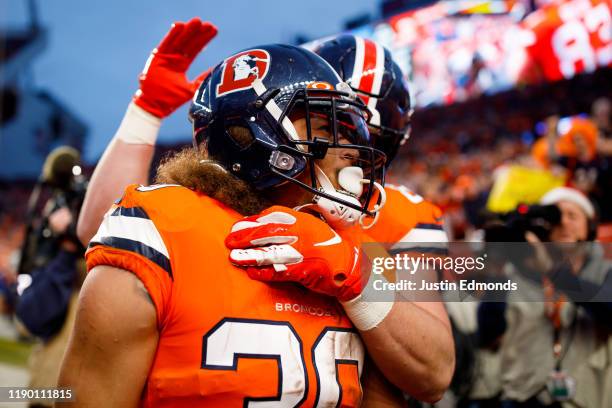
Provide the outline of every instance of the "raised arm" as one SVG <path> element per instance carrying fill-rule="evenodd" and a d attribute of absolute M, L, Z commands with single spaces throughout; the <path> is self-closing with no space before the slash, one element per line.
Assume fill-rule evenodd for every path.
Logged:
<path fill-rule="evenodd" d="M 109 266 L 97 266 L 90 272 L 81 290 L 75 326 L 61 368 L 58 386 L 71 389 L 77 403 L 58 404 L 58 406 L 99 407 L 105 406 L 121 408 L 138 406 L 141 394 L 156 351 L 158 336 L 156 309 L 139 279 L 132 273 Z"/>
<path fill-rule="evenodd" d="M 132 144 L 115 137 L 107 147 L 92 176 L 79 217 L 77 225 L 77 234 L 81 242 L 86 246 L 94 235 L 102 221 L 104 213 L 108 210 L 113 201 L 119 198 L 127 185 L 135 183 L 144 185 L 148 184 L 148 175 L 155 147 L 151 144 Z M 134 106 L 130 105 L 126 117 Z"/>
<path fill-rule="evenodd" d="M 192 98 L 193 94 L 207 73 L 202 74 L 192 82 L 187 79 L 186 73 L 193 60 L 208 42 L 215 36 L 217 31 L 214 25 L 196 18 L 186 23 L 175 23 L 157 48 L 153 50 L 140 77 L 140 86 L 128 108 L 124 117 L 114 137 L 106 149 L 93 174 L 84 202 L 77 225 L 77 233 L 82 243 L 86 246 L 97 230 L 105 212 L 114 200 L 118 199 L 126 186 L 130 184 L 148 184 L 148 176 L 158 134 L 162 120 Z"/>

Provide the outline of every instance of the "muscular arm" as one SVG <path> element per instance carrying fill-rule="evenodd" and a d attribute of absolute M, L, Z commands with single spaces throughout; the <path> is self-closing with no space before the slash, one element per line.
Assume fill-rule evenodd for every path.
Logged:
<path fill-rule="evenodd" d="M 386 318 L 376 327 L 370 330 L 360 332 L 370 355 L 383 374 L 394 384 L 415 398 L 428 402 L 434 402 L 442 398 L 443 393 L 449 386 L 454 369 L 455 358 L 452 334 L 447 314 L 441 302 L 424 302 L 396 301 Z"/>
<path fill-rule="evenodd" d="M 364 372 L 362 376 L 363 394 L 361 408 L 370 408 L 368 407 L 379 408 L 406 407 L 406 401 L 401 391 L 388 381 L 382 374 L 376 366 L 370 359 L 366 359 Z"/>
<path fill-rule="evenodd" d="M 133 273 L 107 266 L 98 266 L 90 272 L 81 290 L 76 321 L 60 372 L 59 386 L 71 388 L 76 399 L 76 407 L 137 407 L 156 351 L 158 336 L 155 308 L 139 279 Z M 73 402 L 57 406 L 73 406 Z"/>
<path fill-rule="evenodd" d="M 105 212 L 129 184 L 147 184 L 149 171 L 154 151 L 154 147 L 162 120 L 192 98 L 195 91 L 206 75 L 208 70 L 191 82 L 186 76 L 186 72 L 194 59 L 203 48 L 217 33 L 216 27 L 208 22 L 203 22 L 197 17 L 186 23 L 178 22 L 174 23 L 162 41 L 152 52 L 139 78 L 140 87 L 131 103 L 113 140 L 107 148 L 94 173 L 87 192 L 77 227 L 77 233 L 82 243 L 86 246 L 97 230 Z"/>
<path fill-rule="evenodd" d="M 361 324 L 356 324 L 365 343 L 369 354 L 384 376 L 396 386 L 413 397 L 422 401 L 433 402 L 440 400 L 449 386 L 454 371 L 455 359 L 454 343 L 449 318 L 439 294 L 414 291 L 399 291 L 395 293 L 387 293 L 391 298 L 388 302 L 393 301 L 390 311 L 375 327 L 369 329 Z M 387 280 L 394 282 L 405 279 L 413 280 L 417 278 L 431 282 L 439 281 L 435 270 L 419 269 L 410 277 L 401 275 L 398 271 L 387 270 L 383 275 Z M 383 247 L 368 246 L 368 257 L 389 256 Z M 366 301 L 367 315 L 379 309 L 384 304 L 378 303 L 370 303 Z M 343 303 L 351 320 L 356 316 L 350 305 Z M 369 294 L 365 292 L 365 300 Z"/>
<path fill-rule="evenodd" d="M 97 231 L 105 213 L 114 201 L 119 198 L 128 184 L 147 184 L 149 171 L 155 147 L 147 144 L 129 144 L 115 138 L 106 149 L 95 170 L 91 179 L 79 217 L 77 228 L 77 234 L 82 243 L 86 246 Z"/>

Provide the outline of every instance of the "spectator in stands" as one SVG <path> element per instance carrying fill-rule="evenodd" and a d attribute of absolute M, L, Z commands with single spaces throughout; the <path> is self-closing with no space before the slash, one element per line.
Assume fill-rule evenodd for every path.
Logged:
<path fill-rule="evenodd" d="M 608 98 L 602 97 L 595 100 L 592 106 L 591 116 L 598 129 L 599 133 L 597 149 L 600 156 L 599 161 L 599 170 L 595 189 L 592 194 L 592 198 L 596 200 L 601 210 L 601 219 L 602 223 L 608 223 L 612 222 L 612 116 L 612 104 Z"/>
<path fill-rule="evenodd" d="M 510 292 L 506 303 L 482 303 L 478 309 L 480 338 L 492 345 L 501 339 L 501 378 L 505 407 L 562 407 L 562 401 L 569 401 L 576 407 L 599 407 L 610 401 L 612 389 L 604 384 L 603 379 L 612 376 L 612 364 L 608 357 L 612 328 L 612 264 L 604 259 L 601 246 L 592 242 L 596 225 L 594 207 L 588 198 L 575 189 L 559 187 L 548 192 L 541 200 L 542 205 L 557 204 L 561 213 L 561 223 L 551 229 L 550 242 L 562 243 L 567 258 L 551 257 L 541 241 L 533 234 L 528 232 L 526 238 L 533 246 L 535 255 L 531 260 L 539 273 L 527 279 L 527 272 L 509 264 L 505 270 L 521 289 L 520 293 Z M 526 295 L 532 301 L 524 302 Z"/>
<path fill-rule="evenodd" d="M 600 133 L 600 137 L 602 141 L 608 141 L 612 140 L 612 105 L 609 98 L 604 97 L 600 97 L 593 102 L 591 112 L 591 116 L 597 127 Z M 610 155 L 612 153 L 609 149 L 606 154 Z"/>

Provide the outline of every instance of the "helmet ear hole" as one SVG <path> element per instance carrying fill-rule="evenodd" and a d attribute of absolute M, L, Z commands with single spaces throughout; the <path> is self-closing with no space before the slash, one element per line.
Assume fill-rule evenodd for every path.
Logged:
<path fill-rule="evenodd" d="M 255 139 L 253 135 L 248 127 L 242 126 L 232 125 L 227 128 L 227 132 L 231 138 L 236 144 L 241 149 L 245 149 L 249 147 L 253 143 Z"/>

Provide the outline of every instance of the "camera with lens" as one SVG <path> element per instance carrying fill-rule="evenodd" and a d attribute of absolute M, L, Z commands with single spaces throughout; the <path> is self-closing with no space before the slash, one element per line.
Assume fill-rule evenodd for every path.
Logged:
<path fill-rule="evenodd" d="M 561 213 L 559 209 L 556 205 L 531 205 L 521 204 L 514 211 L 503 214 L 498 214 L 486 223 L 484 229 L 486 242 L 526 242 L 525 233 L 529 231 L 533 233 L 543 242 L 550 240 L 550 234 L 553 227 L 561 222 Z"/>
<path fill-rule="evenodd" d="M 37 269 L 45 266 L 57 255 L 62 243 L 66 240 L 73 242 L 80 252 L 85 252 L 76 235 L 76 223 L 85 195 L 88 182 L 82 173 L 79 152 L 72 148 L 63 146 L 53 150 L 46 158 L 40 179 L 34 188 L 29 200 L 28 207 L 25 238 L 21 250 L 18 273 L 32 275 Z M 49 217 L 57 210 L 64 207 L 72 214 L 72 222 L 64 232 L 60 234 L 55 233 L 50 226 Z M 48 197 L 41 210 L 41 197 Z"/>

